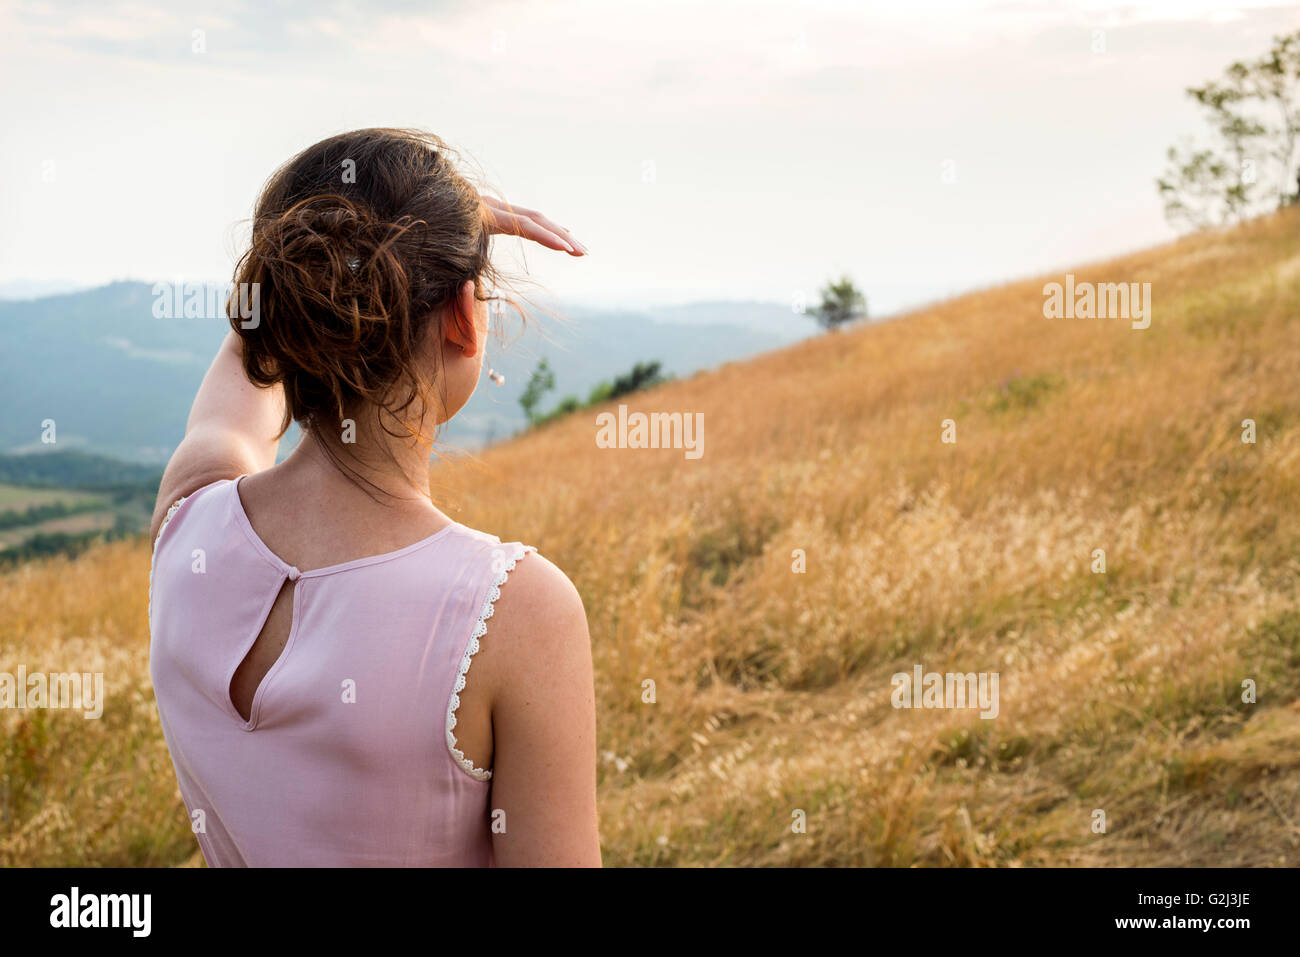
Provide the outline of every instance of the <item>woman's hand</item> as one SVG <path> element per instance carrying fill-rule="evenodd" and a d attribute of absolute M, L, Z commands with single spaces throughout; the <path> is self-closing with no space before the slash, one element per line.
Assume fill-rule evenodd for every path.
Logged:
<path fill-rule="evenodd" d="M 566 252 L 574 256 L 587 255 L 587 249 L 564 228 L 555 223 L 537 211 L 516 206 L 490 196 L 482 196 L 481 200 L 486 210 L 490 233 L 517 236 L 534 241 L 548 248 Z"/>

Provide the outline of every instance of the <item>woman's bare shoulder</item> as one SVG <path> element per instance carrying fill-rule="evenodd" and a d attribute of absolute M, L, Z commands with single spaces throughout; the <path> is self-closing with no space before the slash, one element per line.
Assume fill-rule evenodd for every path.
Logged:
<path fill-rule="evenodd" d="M 585 608 L 579 591 L 567 575 L 549 559 L 534 550 L 516 562 L 501 590 L 501 597 L 496 603 L 496 615 L 500 617 L 492 623 L 496 628 L 517 632 L 521 630 L 538 634 L 540 639 L 564 634 L 576 624 L 581 623 L 584 640 L 586 636 Z"/>
<path fill-rule="evenodd" d="M 517 560 L 500 589 L 480 655 L 474 661 L 479 680 L 489 680 L 494 700 L 507 699 L 512 688 L 517 690 L 538 679 L 549 682 L 578 680 L 590 670 L 590 642 L 585 608 L 579 591 L 563 571 L 543 555 L 530 551 Z"/>

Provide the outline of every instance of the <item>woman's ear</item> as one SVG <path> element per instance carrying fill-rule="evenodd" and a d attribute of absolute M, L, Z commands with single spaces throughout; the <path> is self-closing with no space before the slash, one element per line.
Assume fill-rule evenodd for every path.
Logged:
<path fill-rule="evenodd" d="M 477 355 L 481 348 L 481 337 L 475 321 L 475 282 L 468 280 L 461 284 L 455 297 L 448 306 L 448 316 L 444 328 L 444 336 L 447 342 L 460 349 L 465 357 L 472 358 Z"/>

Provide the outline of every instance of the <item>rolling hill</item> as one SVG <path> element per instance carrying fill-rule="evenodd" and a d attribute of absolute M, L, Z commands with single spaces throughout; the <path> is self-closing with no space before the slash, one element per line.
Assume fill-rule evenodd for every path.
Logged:
<path fill-rule="evenodd" d="M 1300 863 L 1300 612 L 1300 208 L 1276 216 L 1071 271 L 1078 282 L 1151 282 L 1152 325 L 1137 331 L 1124 319 L 1045 319 L 1043 277 L 972 294 L 884 323 L 817 338 L 631 397 L 632 411 L 703 414 L 703 456 L 688 459 L 680 449 L 598 448 L 593 409 L 435 472 L 438 501 L 460 521 L 533 544 L 570 574 L 586 602 L 596 664 L 601 831 L 607 865 L 1275 865 Z M 5 712 L 0 864 L 172 864 L 193 860 L 194 850 L 149 691 L 145 611 L 149 550 L 143 541 L 114 543 L 0 576 L 0 632 L 5 658 L 34 668 L 104 670 L 110 703 L 103 718 Z M 1000 675 L 998 713 L 893 707 L 893 675 L 929 671 Z"/>
<path fill-rule="evenodd" d="M 72 554 L 105 537 L 129 537 L 147 529 L 162 472 L 160 467 L 128 463 L 71 449 L 59 449 L 36 454 L 0 455 L 0 567 L 36 557 L 58 553 Z"/>
<path fill-rule="evenodd" d="M 149 283 L 124 281 L 97 288 L 25 301 L 0 301 L 0 352 L 4 362 L 0 383 L 0 451 L 46 451 L 40 440 L 46 419 L 57 423 L 57 447 L 98 453 L 133 462 L 162 465 L 182 437 L 192 398 L 228 326 L 223 317 L 158 318 L 153 315 L 154 296 Z M 541 406 L 548 410 L 566 393 L 585 397 L 593 385 L 625 372 L 639 361 L 660 360 L 666 371 L 680 376 L 791 343 L 816 332 L 810 317 L 793 315 L 788 305 L 720 303 L 645 311 L 564 308 L 565 324 L 532 322 L 520 331 L 512 321 L 504 339 L 491 341 L 488 357 L 507 380 L 502 388 L 481 388 L 445 433 L 445 440 L 472 449 L 509 436 L 526 424 L 517 402 L 539 357 L 547 357 L 555 373 L 557 390 Z M 292 431 L 283 449 L 297 438 Z"/>

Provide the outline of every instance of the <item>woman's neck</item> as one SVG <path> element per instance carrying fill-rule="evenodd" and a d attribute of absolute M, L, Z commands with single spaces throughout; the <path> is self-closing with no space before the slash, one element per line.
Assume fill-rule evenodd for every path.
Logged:
<path fill-rule="evenodd" d="M 294 471 L 308 470 L 339 478 L 349 483 L 359 482 L 362 487 L 397 500 L 430 500 L 429 461 L 432 447 L 413 438 L 392 435 L 377 426 L 363 431 L 358 422 L 354 434 L 346 433 L 347 442 L 327 431 L 304 429 L 302 439 L 283 465 Z"/>

